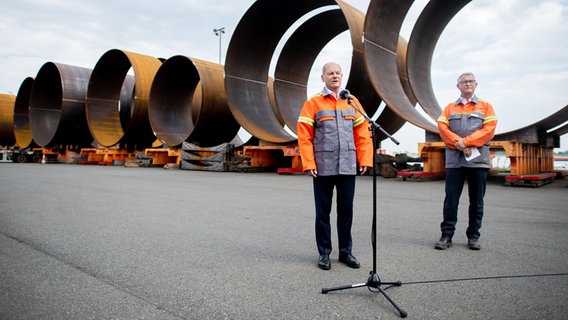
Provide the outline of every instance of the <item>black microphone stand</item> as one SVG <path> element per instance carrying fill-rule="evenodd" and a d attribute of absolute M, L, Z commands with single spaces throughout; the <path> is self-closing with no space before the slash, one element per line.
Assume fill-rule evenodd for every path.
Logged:
<path fill-rule="evenodd" d="M 377 205 L 376 201 L 377 197 L 377 169 L 376 152 L 378 148 L 378 140 L 376 132 L 376 128 L 380 130 L 398 146 L 399 142 L 374 121 L 371 119 L 357 107 L 351 103 L 351 99 L 348 95 L 347 99 L 349 104 L 356 110 L 365 117 L 366 120 L 371 124 L 371 128 L 374 152 L 373 179 L 373 212 L 372 231 L 371 235 L 373 252 L 373 268 L 366 282 L 344 286 L 322 289 L 322 294 L 325 294 L 331 291 L 335 291 L 354 288 L 367 287 L 372 291 L 371 288 L 377 289 L 396 309 L 402 318 L 406 317 L 407 313 L 396 304 L 387 294 L 385 290 L 393 286 L 402 286 L 402 281 L 390 282 L 385 282 L 381 280 L 377 273 L 377 265 L 376 242 L 377 234 L 376 230 L 377 218 Z M 383 290 L 382 285 L 390 285 Z"/>

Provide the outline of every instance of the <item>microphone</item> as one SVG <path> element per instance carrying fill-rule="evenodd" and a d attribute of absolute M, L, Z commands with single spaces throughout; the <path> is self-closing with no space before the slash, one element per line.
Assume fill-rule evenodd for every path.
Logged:
<path fill-rule="evenodd" d="M 365 119 L 372 125 L 373 129 L 376 128 L 380 129 L 383 133 L 389 137 L 396 145 L 399 145 L 400 143 L 373 120 L 370 118 L 364 113 L 356 106 L 352 104 L 349 100 L 353 99 L 348 89 L 344 89 L 339 92 L 339 98 L 342 100 L 348 100 L 349 105 L 350 105 L 357 111 L 362 114 Z M 373 132 L 373 137 L 374 135 L 374 130 Z"/>
<path fill-rule="evenodd" d="M 339 92 L 339 98 L 342 100 L 352 99 L 352 97 L 349 91 L 350 90 L 344 89 Z"/>

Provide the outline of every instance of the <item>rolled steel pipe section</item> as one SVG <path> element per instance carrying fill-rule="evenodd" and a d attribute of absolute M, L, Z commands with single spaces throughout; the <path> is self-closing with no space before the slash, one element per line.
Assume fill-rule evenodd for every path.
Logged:
<path fill-rule="evenodd" d="M 27 77 L 22 82 L 17 93 L 14 108 L 14 125 L 15 145 L 21 148 L 26 148 L 32 146 L 33 140 L 30 123 L 29 109 L 31 92 L 34 81 L 34 77 Z"/>
<path fill-rule="evenodd" d="M 346 30 L 350 30 L 353 53 L 350 76 L 346 82 L 347 86 L 359 100 L 367 113 L 372 116 L 378 110 L 381 100 L 370 83 L 363 61 L 363 45 L 361 41 L 364 17 L 361 12 L 344 3 L 338 2 L 342 9 L 330 10 L 316 15 L 301 25 L 288 40 L 283 48 L 275 69 L 275 88 L 279 111 L 292 131 L 296 134 L 296 121 L 302 106 L 306 98 L 306 86 L 310 68 L 323 47 L 335 36 Z M 386 107 L 376 120 L 387 132 L 393 133 L 399 130 L 406 121 Z M 406 71 L 406 59 L 397 60 L 399 69 Z M 399 44 L 406 53 L 406 42 L 401 36 Z M 382 132 L 378 132 L 379 141 L 388 138 Z M 294 71 L 290 66 L 303 66 Z M 326 25 L 325 33 L 321 29 L 322 24 Z M 345 15 L 352 17 L 345 20 Z"/>
<path fill-rule="evenodd" d="M 399 36 L 397 48 L 397 67 L 400 77 L 400 81 L 404 91 L 413 105 L 416 104 L 416 99 L 413 94 L 408 79 L 403 75 L 406 75 L 406 62 L 407 42 L 404 38 Z M 392 108 L 386 107 L 382 111 L 376 121 L 386 132 L 392 135 L 396 133 L 407 121 L 392 110 Z M 388 138 L 388 136 L 381 131 L 377 132 L 379 142 Z"/>
<path fill-rule="evenodd" d="M 565 105 L 559 112 L 563 113 L 564 114 L 560 115 L 560 119 L 564 120 L 563 125 L 553 126 L 549 127 L 549 128 L 546 132 L 548 136 L 552 138 L 554 146 L 555 147 L 560 147 L 560 137 L 568 133 L 568 105 Z M 555 113 L 548 117 L 548 118 L 553 117 L 557 117 L 557 113 Z M 552 131 L 548 130 L 550 129 L 554 129 Z"/>
<path fill-rule="evenodd" d="M 339 6 L 344 18 L 347 23 L 350 34 L 352 49 L 352 57 L 349 77 L 345 83 L 345 87 L 351 90 L 361 103 L 366 113 L 373 115 L 377 110 L 382 100 L 372 86 L 365 68 L 363 39 L 365 15 L 364 13 L 343 1 L 337 0 Z M 325 25 L 328 23 L 321 22 Z"/>
<path fill-rule="evenodd" d="M 311 18 L 304 23 L 292 34 L 283 47 L 278 59 L 275 70 L 274 83 L 274 90 L 277 109 L 287 126 L 295 133 L 297 132 L 297 120 L 303 104 L 306 100 L 307 94 L 307 85 L 311 67 L 316 59 L 322 48 L 337 35 L 348 29 L 347 23 L 340 9 L 326 11 Z M 320 28 L 324 23 L 327 28 Z"/>
<path fill-rule="evenodd" d="M 30 127 L 33 139 L 40 147 L 50 147 L 54 146 L 76 148 L 91 146 L 92 138 L 88 128 L 85 110 L 87 88 L 92 69 L 52 62 L 47 62 L 39 69 L 32 86 L 29 104 L 29 113 Z"/>
<path fill-rule="evenodd" d="M 415 105 L 417 103 L 417 99 L 414 94 L 408 76 L 407 68 L 407 64 L 408 42 L 401 36 L 399 36 L 397 47 L 397 68 L 402 87 L 404 91 L 407 95 L 411 103 L 411 104 Z"/>
<path fill-rule="evenodd" d="M 284 143 L 297 139 L 287 132 L 284 126 L 295 128 L 299 111 L 306 99 L 307 74 L 311 68 L 314 59 L 326 43 L 324 40 L 315 40 L 318 35 L 323 39 L 328 39 L 353 26 L 352 35 L 353 43 L 360 41 L 362 34 L 355 26 L 361 26 L 365 16 L 354 8 L 340 1 L 321 0 L 307 1 L 298 0 L 285 2 L 259 0 L 252 5 L 240 21 L 232 37 L 228 48 L 225 67 L 225 85 L 230 108 L 239 123 L 256 138 L 275 143 Z M 307 51 L 295 50 L 295 52 L 307 53 L 306 58 L 292 57 L 293 51 L 287 51 L 287 56 L 278 63 L 278 76 L 275 72 L 275 88 L 276 112 L 270 103 L 269 72 L 270 63 L 279 42 L 288 30 L 301 18 L 317 9 L 325 11 L 327 6 L 332 6 L 329 10 L 337 9 L 338 4 L 343 14 L 342 21 L 326 21 L 326 28 L 319 28 L 315 36 L 297 32 L 292 41 Z M 371 110 L 377 107 L 380 101 L 376 96 L 371 104 L 373 92 L 369 94 L 364 88 L 359 89 L 357 84 L 350 85 L 351 76 L 347 84 L 363 100 L 369 99 L 371 107 L 363 105 Z M 312 18 L 308 23 L 304 30 L 313 30 L 315 21 L 320 18 Z M 366 77 L 366 74 L 354 71 L 352 77 Z M 354 49 L 353 61 L 357 61 L 358 49 Z M 351 69 L 364 68 L 354 64 Z M 327 25 L 331 25 L 332 32 L 327 31 Z M 313 42 L 302 42 L 307 39 Z"/>
<path fill-rule="evenodd" d="M 279 56 L 275 70 L 275 95 L 278 111 L 291 131 L 296 133 L 298 116 L 307 96 L 307 86 L 310 70 L 322 48 L 336 36 L 347 30 L 350 31 L 353 50 L 350 75 L 346 82 L 347 86 L 359 100 L 367 113 L 371 115 L 375 113 L 381 101 L 368 80 L 364 68 L 361 38 L 364 18 L 364 14 L 356 9 L 339 1 L 341 8 L 325 11 L 312 17 L 297 28 L 285 44 Z"/>
<path fill-rule="evenodd" d="M 435 96 L 432 85 L 431 72 L 432 59 L 436 45 L 444 29 L 451 20 L 462 8 L 468 4 L 472 0 L 456 0 L 452 1 L 440 0 L 431 0 L 425 7 L 421 13 L 414 26 L 409 40 L 407 57 L 408 73 L 408 77 L 413 91 L 419 103 L 427 114 L 434 120 L 441 114 L 442 109 Z"/>
<path fill-rule="evenodd" d="M 527 126 L 510 131 L 498 134 L 496 134 L 493 140 L 498 141 L 511 140 L 526 143 L 538 144 L 542 146 L 553 146 L 558 138 L 568 131 L 568 124 L 565 123 L 568 121 L 568 104 L 554 113 L 542 119 Z"/>
<path fill-rule="evenodd" d="M 87 94 L 87 112 L 88 126 L 96 142 L 103 147 L 109 147 L 117 145 L 133 150 L 149 147 L 156 141 L 149 119 L 148 112 L 149 96 L 152 82 L 155 75 L 162 63 L 158 58 L 122 50 L 112 49 L 102 55 L 94 68 L 90 79 Z M 133 75 L 128 73 L 132 69 Z"/>
<path fill-rule="evenodd" d="M 413 91 L 424 110 L 432 119 L 436 119 L 442 111 L 433 91 L 431 76 L 431 67 L 433 55 L 436 45 L 444 29 L 454 16 L 472 0 L 457 0 L 453 1 L 437 0 L 431 0 L 422 11 L 414 26 L 408 46 L 408 77 Z M 568 121 L 568 105 L 553 114 L 541 120 L 527 126 L 495 135 L 494 140 L 512 140 L 527 143 L 531 143 L 549 146 L 554 144 L 549 138 L 555 140 L 568 126 L 549 132 Z"/>
<path fill-rule="evenodd" d="M 167 59 L 158 70 L 151 86 L 149 106 L 149 116 L 151 125 L 156 136 L 164 144 L 170 146 L 177 146 L 186 141 L 202 147 L 212 147 L 230 141 L 236 136 L 240 126 L 232 114 L 227 102 L 224 86 L 224 70 L 222 65 L 180 55 Z"/>
<path fill-rule="evenodd" d="M 381 98 L 386 102 L 387 106 L 399 116 L 421 128 L 433 132 L 438 132 L 437 126 L 432 122 L 422 116 L 415 108 L 413 103 L 404 89 L 401 80 L 406 75 L 401 75 L 397 66 L 399 35 L 402 23 L 413 1 L 409 0 L 391 1 L 371 0 L 365 19 L 364 32 L 364 45 L 366 69 L 373 86 Z"/>
<path fill-rule="evenodd" d="M 0 94 L 0 146 L 13 146 L 15 142 L 14 129 L 14 108 L 16 96 L 11 94 Z"/>

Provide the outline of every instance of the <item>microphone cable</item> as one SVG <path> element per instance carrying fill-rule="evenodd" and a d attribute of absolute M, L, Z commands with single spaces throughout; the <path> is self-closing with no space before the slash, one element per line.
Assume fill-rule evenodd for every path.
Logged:
<path fill-rule="evenodd" d="M 424 284 L 439 283 L 451 282 L 474 281 L 484 280 L 507 279 L 526 278 L 543 277 L 568 276 L 568 273 L 551 273 L 549 274 L 538 274 L 516 275 L 490 276 L 482 277 L 460 278 L 451 279 L 429 280 L 419 281 L 405 282 L 401 282 L 400 285 L 395 286 L 408 285 Z M 391 288 L 396 285 L 388 285 L 384 290 Z M 370 287 L 369 289 L 374 292 Z"/>

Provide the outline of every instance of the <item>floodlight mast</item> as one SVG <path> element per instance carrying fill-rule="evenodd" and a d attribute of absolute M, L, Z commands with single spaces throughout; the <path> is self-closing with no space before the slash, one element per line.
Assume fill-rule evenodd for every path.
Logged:
<path fill-rule="evenodd" d="M 222 61 L 221 56 L 222 34 L 226 33 L 225 32 L 225 27 L 219 27 L 221 28 L 217 28 L 213 29 L 213 31 L 215 34 L 215 35 L 219 37 L 219 63 L 220 65 Z"/>

